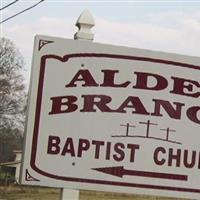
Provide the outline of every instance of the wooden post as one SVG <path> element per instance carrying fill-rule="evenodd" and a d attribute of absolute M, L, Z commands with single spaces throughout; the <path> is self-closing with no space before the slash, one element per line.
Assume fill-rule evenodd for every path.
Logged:
<path fill-rule="evenodd" d="M 88 10 L 84 10 L 79 17 L 76 23 L 76 27 L 77 26 L 79 30 L 75 33 L 74 38 L 74 40 L 78 40 L 93 41 L 94 37 L 94 35 L 91 31 L 91 29 L 95 24 L 94 20 L 91 14 Z M 76 190 L 63 188 L 62 187 L 61 192 L 60 200 L 79 200 L 79 190 Z"/>

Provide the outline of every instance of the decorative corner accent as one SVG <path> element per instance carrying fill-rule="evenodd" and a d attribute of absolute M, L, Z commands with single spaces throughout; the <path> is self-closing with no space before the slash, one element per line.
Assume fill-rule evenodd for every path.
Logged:
<path fill-rule="evenodd" d="M 30 175 L 30 172 L 29 174 L 28 169 L 26 169 L 25 176 L 25 180 L 28 181 L 41 181 L 37 179 Z"/>
<path fill-rule="evenodd" d="M 46 45 L 46 44 L 53 43 L 54 43 L 54 41 L 40 40 L 39 41 L 39 45 L 38 50 L 40 51 L 42 47 Z"/>

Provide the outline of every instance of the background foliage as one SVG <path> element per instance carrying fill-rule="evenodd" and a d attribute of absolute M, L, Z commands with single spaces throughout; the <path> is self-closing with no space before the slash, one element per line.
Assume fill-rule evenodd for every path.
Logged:
<path fill-rule="evenodd" d="M 15 46 L 13 42 L 8 39 L 4 38 L 0 38 L 0 162 L 4 162 L 12 159 L 12 151 L 15 149 L 21 149 L 23 137 L 24 124 L 25 114 L 26 106 L 25 108 L 26 100 L 26 94 L 25 87 L 23 82 L 23 78 L 24 60 L 18 49 Z"/>

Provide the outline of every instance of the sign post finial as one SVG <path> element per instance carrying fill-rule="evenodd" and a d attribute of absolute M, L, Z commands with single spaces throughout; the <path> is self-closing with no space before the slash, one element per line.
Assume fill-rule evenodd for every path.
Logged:
<path fill-rule="evenodd" d="M 90 12 L 86 9 L 81 13 L 81 14 L 78 19 L 76 23 L 76 26 L 80 29 L 75 33 L 74 38 L 76 40 L 84 40 L 93 41 L 94 37 L 94 35 L 91 31 L 91 29 L 95 24 L 94 20 Z"/>

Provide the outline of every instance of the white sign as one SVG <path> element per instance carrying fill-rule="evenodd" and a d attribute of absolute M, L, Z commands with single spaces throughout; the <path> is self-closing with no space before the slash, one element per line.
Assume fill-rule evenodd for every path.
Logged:
<path fill-rule="evenodd" d="M 37 36 L 35 42 L 32 71 L 26 139 L 23 167 L 21 175 L 22 184 L 38 185 L 82 189 L 148 194 L 163 196 L 182 197 L 195 199 L 200 198 L 200 89 L 200 58 L 142 50 L 130 48 L 99 44 L 90 42 L 69 40 L 43 36 Z"/>

